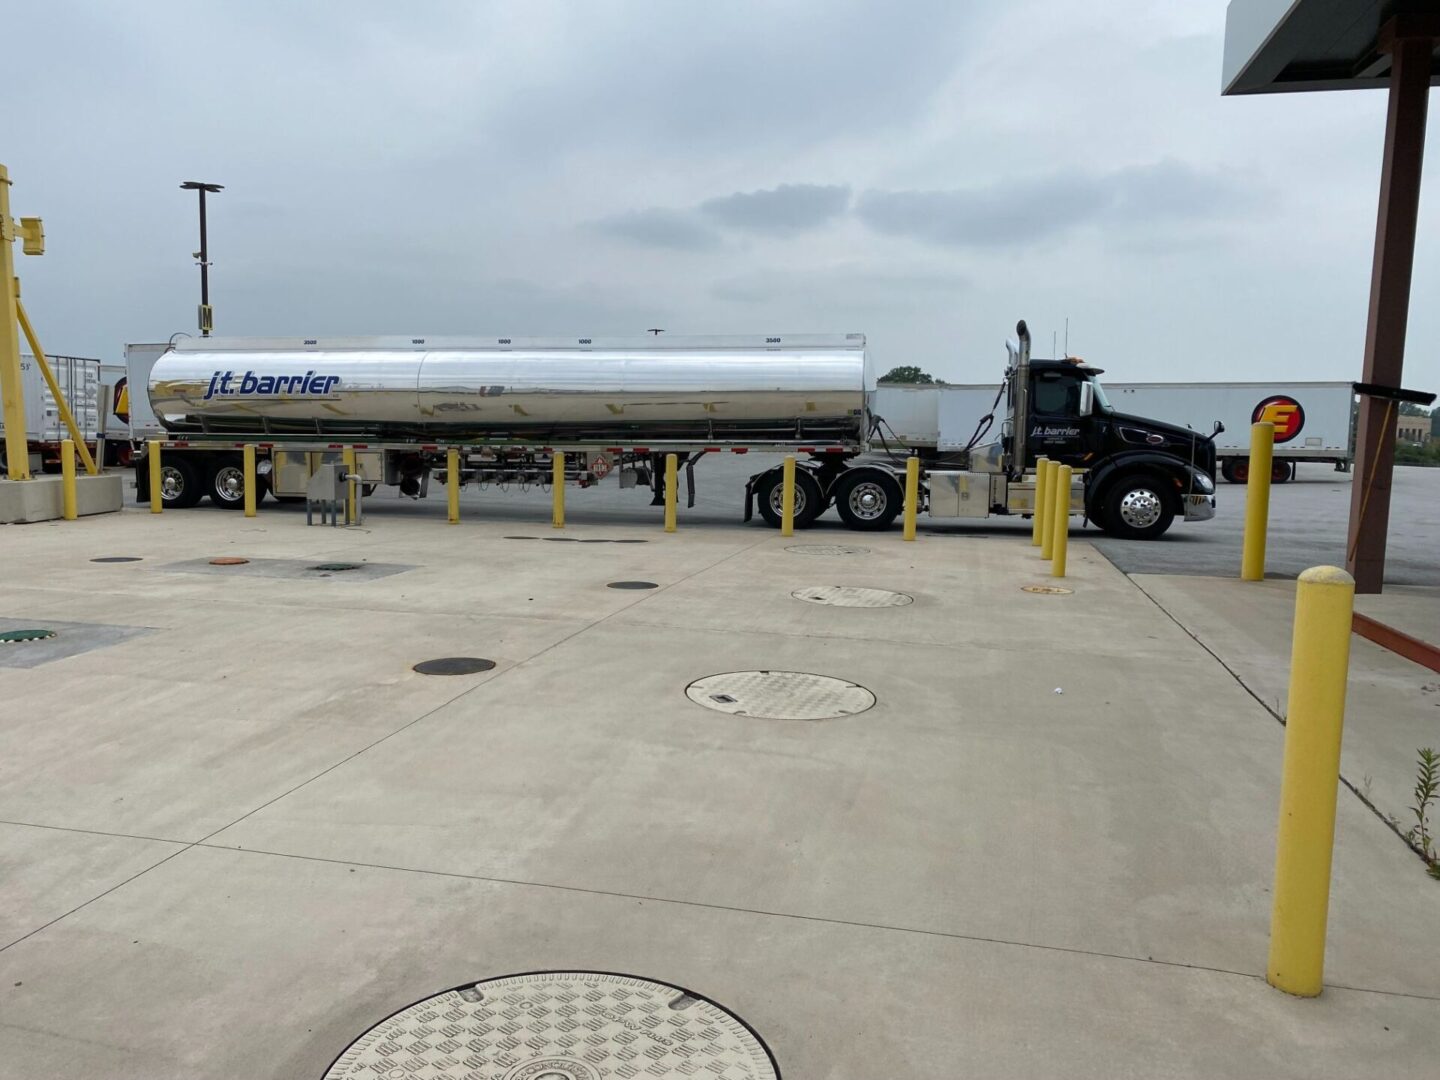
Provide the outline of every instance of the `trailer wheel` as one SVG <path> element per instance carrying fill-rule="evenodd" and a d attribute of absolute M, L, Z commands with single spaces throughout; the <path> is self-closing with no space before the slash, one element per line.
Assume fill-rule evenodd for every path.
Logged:
<path fill-rule="evenodd" d="M 842 475 L 835 485 L 835 505 L 838 514 L 848 528 L 863 531 L 879 531 L 889 527 L 902 508 L 903 493 L 897 480 L 888 472 L 877 469 L 858 469 Z"/>
<path fill-rule="evenodd" d="M 1286 460 L 1272 460 L 1272 474 L 1271 478 L 1272 484 L 1284 484 L 1293 478 L 1295 471 L 1294 463 Z"/>
<path fill-rule="evenodd" d="M 188 508 L 197 505 L 203 494 L 199 472 L 194 463 L 183 455 L 174 453 L 161 456 L 161 486 L 162 506 L 169 508 Z"/>
<path fill-rule="evenodd" d="M 818 483 L 807 471 L 797 468 L 795 474 L 795 485 L 793 515 L 794 526 L 798 528 L 808 527 L 823 512 L 825 505 Z M 782 522 L 783 471 L 777 467 L 763 476 L 756 487 L 761 515 L 770 526 L 778 528 Z"/>
<path fill-rule="evenodd" d="M 229 509 L 240 509 L 244 506 L 245 494 L 243 462 L 239 455 L 225 455 L 218 458 L 207 472 L 205 488 L 211 503 L 218 507 Z"/>
<path fill-rule="evenodd" d="M 1148 540 L 1156 539 L 1165 533 L 1172 523 L 1175 515 L 1174 501 L 1167 489 L 1168 482 L 1152 474 L 1142 473 L 1118 479 L 1105 495 L 1102 523 L 1108 535 L 1123 539 Z"/>
<path fill-rule="evenodd" d="M 1221 474 L 1228 483 L 1241 484 L 1248 482 L 1248 459 L 1242 458 L 1227 458 L 1221 462 Z"/>

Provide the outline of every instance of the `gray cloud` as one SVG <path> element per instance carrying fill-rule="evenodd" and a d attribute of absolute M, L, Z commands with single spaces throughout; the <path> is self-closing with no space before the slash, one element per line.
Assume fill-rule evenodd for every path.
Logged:
<path fill-rule="evenodd" d="M 850 188 L 846 185 L 784 184 L 772 189 L 744 192 L 708 199 L 700 204 L 699 211 L 724 225 L 741 230 L 770 231 L 774 230 L 795 231 L 819 226 L 842 214 L 850 204 Z"/>
<path fill-rule="evenodd" d="M 866 191 L 857 204 L 857 214 L 868 226 L 884 234 L 905 236 L 940 245 L 963 247 L 1022 246 L 1049 240 L 1087 223 L 1119 228 L 1151 228 L 1185 220 L 1212 221 L 1247 211 L 1257 198 L 1220 173 L 1205 172 L 1169 157 L 1151 165 L 1126 167 L 1108 174 L 1061 173 L 970 189 L 939 191 Z"/>
<path fill-rule="evenodd" d="M 629 241 L 647 246 L 693 251 L 713 248 L 719 245 L 719 236 L 695 218 L 693 213 L 662 208 L 650 208 L 619 214 L 596 222 L 593 227 L 600 231 Z"/>

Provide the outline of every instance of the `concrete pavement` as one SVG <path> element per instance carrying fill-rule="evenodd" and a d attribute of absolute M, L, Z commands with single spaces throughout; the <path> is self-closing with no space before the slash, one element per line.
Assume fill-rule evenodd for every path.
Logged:
<path fill-rule="evenodd" d="M 395 1009 L 459 982 L 551 967 L 608 969 L 685 985 L 730 1007 L 766 1038 L 787 1078 L 978 1076 L 1376 1076 L 1426 1072 L 1440 1050 L 1440 979 L 1431 948 L 1440 888 L 1373 813 L 1342 791 L 1325 996 L 1295 1001 L 1263 984 L 1282 729 L 1210 653 L 1085 542 L 1072 541 L 1068 597 L 1024 593 L 1047 569 L 1024 537 L 813 533 L 786 542 L 768 530 L 686 526 L 675 536 L 617 521 L 572 526 L 565 537 L 636 544 L 557 542 L 542 521 L 444 524 L 442 504 L 391 514 L 374 503 L 364 529 L 306 529 L 297 514 L 139 513 L 5 530 L 0 618 L 95 623 L 148 630 L 31 668 L 0 667 L 0 862 L 0 1077 L 317 1077 L 347 1043 Z M 703 709 L 684 690 L 703 675 L 747 669 L 811 671 L 864 684 L 878 699 L 868 712 L 826 721 L 761 720 Z M 805 604 L 790 594 L 809 585 L 859 585 L 913 595 L 906 607 L 854 609 Z M 293 562 L 302 574 L 196 572 L 192 561 L 221 554 Z M 489 657 L 497 667 L 479 675 L 427 678 L 409 670 L 416 661 L 450 654 Z M 407 567 L 384 576 L 306 576 L 305 566 L 336 560 Z M 840 540 L 870 549 L 856 556 L 804 555 L 787 547 Z M 625 578 L 657 582 L 649 592 L 606 589 Z M 91 564 L 100 555 L 140 555 L 139 563 Z"/>

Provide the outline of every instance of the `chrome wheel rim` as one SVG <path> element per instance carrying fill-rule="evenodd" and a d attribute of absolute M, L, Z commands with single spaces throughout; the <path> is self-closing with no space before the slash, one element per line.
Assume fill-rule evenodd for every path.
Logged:
<path fill-rule="evenodd" d="M 804 488 L 797 482 L 794 489 L 793 515 L 796 519 L 800 517 L 807 503 L 807 498 Z M 778 484 L 772 489 L 770 497 L 770 504 L 773 511 L 777 516 L 783 517 L 783 484 Z"/>
<path fill-rule="evenodd" d="M 1162 513 L 1162 504 L 1157 492 L 1141 488 L 1127 492 L 1122 499 L 1120 506 L 1120 515 L 1125 524 L 1136 529 L 1146 529 L 1158 523 Z"/>
<path fill-rule="evenodd" d="M 882 485 L 875 481 L 866 480 L 856 484 L 849 492 L 846 500 L 847 506 L 852 516 L 858 520 L 869 521 L 877 520 L 885 513 L 888 501 Z"/>
<path fill-rule="evenodd" d="M 179 497 L 183 493 L 185 485 L 183 474 L 175 467 L 162 465 L 161 472 L 161 490 L 162 498 L 172 500 Z"/>
<path fill-rule="evenodd" d="M 237 502 L 244 498 L 244 474 L 240 467 L 232 465 L 221 466 L 215 475 L 214 488 L 217 495 L 229 502 Z"/>

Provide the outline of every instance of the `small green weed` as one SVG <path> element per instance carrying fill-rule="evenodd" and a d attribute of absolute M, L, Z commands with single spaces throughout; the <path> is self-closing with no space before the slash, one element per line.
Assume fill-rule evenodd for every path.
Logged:
<path fill-rule="evenodd" d="M 1440 859 L 1436 858 L 1430 813 L 1431 808 L 1440 792 L 1440 756 L 1433 748 L 1420 748 L 1417 752 L 1419 756 L 1413 805 L 1411 809 L 1417 824 L 1408 831 L 1407 837 L 1419 850 L 1431 876 L 1440 879 Z"/>

